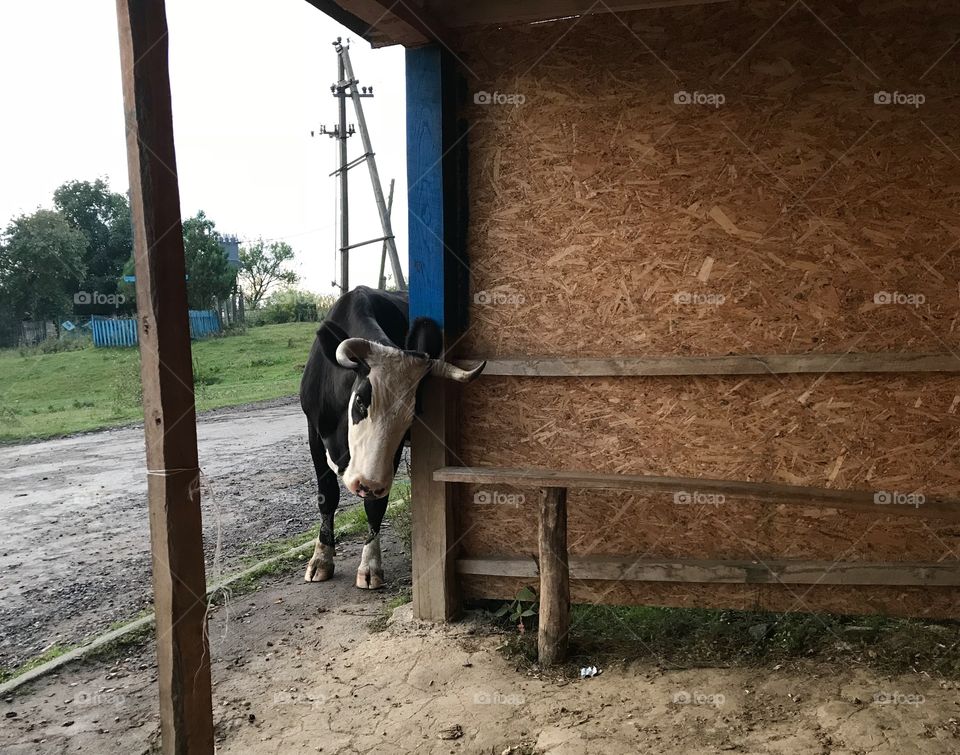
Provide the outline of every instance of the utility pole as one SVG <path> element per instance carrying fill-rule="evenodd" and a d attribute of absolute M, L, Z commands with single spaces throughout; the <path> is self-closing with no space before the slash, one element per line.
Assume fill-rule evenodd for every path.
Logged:
<path fill-rule="evenodd" d="M 321 125 L 319 133 L 338 140 L 338 167 L 331 175 L 337 175 L 339 179 L 339 187 L 338 196 L 340 204 L 338 242 L 339 264 L 340 273 L 339 282 L 334 281 L 332 285 L 339 286 L 342 295 L 349 290 L 349 204 L 348 178 L 347 139 L 355 133 L 354 125 L 347 125 L 345 88 L 343 84 L 344 80 L 344 66 L 342 60 L 338 60 L 338 82 L 330 87 L 332 95 L 338 98 L 338 123 L 331 128 Z M 311 136 L 317 135 L 314 131 Z"/>
<path fill-rule="evenodd" d="M 347 161 L 347 138 L 353 133 L 353 129 L 347 130 L 346 101 L 343 93 L 334 89 L 334 95 L 338 97 L 339 117 L 338 131 L 339 135 L 339 160 L 338 165 L 341 203 L 339 248 L 340 258 L 340 277 L 341 295 L 349 290 L 349 209 L 348 174 L 345 168 Z M 338 62 L 338 82 L 344 82 L 344 66 L 341 58 Z"/>
<path fill-rule="evenodd" d="M 378 281 L 378 288 L 381 290 L 386 290 L 385 266 L 388 250 L 387 242 L 384 241 L 381 253 L 380 267 Z M 392 208 L 394 192 L 395 180 L 391 179 L 387 204 L 387 215 L 392 217 Z"/>
<path fill-rule="evenodd" d="M 406 290 L 407 286 L 401 269 L 390 218 L 391 210 L 385 201 L 373 150 L 361 102 L 362 98 L 373 97 L 373 86 L 358 88 L 359 81 L 355 78 L 347 47 L 339 36 L 333 44 L 338 56 L 338 81 L 330 87 L 333 95 L 338 98 L 339 112 L 339 123 L 331 129 L 321 125 L 320 132 L 338 140 L 338 168 L 329 175 L 338 177 L 340 203 L 339 234 L 340 289 L 341 295 L 349 291 L 349 253 L 351 249 L 380 241 L 384 242 L 384 254 L 389 256 L 393 275 L 399 289 Z M 382 236 L 351 244 L 349 238 L 348 170 L 366 161 L 381 222 Z M 352 100 L 364 150 L 363 154 L 352 161 L 348 161 L 346 139 L 355 134 L 355 128 L 346 122 L 346 101 L 348 97 Z M 384 287 L 383 265 L 381 265 L 380 283 Z M 393 193 L 391 184 L 391 207 Z"/>

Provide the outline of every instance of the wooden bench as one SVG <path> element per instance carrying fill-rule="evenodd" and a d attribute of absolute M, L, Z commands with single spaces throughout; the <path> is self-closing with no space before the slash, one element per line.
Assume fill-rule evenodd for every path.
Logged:
<path fill-rule="evenodd" d="M 434 472 L 433 479 L 438 482 L 540 488 L 538 537 L 539 559 L 516 557 L 458 559 L 457 573 L 470 575 L 540 578 L 538 652 L 541 664 L 548 665 L 565 659 L 570 612 L 570 579 L 664 582 L 886 585 L 960 586 L 959 562 L 845 562 L 785 560 L 751 561 L 747 560 L 637 559 L 617 556 L 569 557 L 567 550 L 567 489 L 615 490 L 634 493 L 719 494 L 769 505 L 816 506 L 844 511 L 960 521 L 960 500 L 938 495 L 926 496 L 920 505 L 883 504 L 885 492 L 866 490 L 842 490 L 744 481 L 532 469 L 485 467 L 443 467 Z"/>

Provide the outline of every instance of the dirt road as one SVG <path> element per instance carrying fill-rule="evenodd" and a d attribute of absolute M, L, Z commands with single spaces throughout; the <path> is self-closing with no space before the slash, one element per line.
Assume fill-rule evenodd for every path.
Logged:
<path fill-rule="evenodd" d="M 53 645 L 73 645 L 152 605 L 143 428 L 132 427 L 0 448 L 0 667 L 14 668 Z M 303 532 L 317 523 L 315 479 L 307 445 L 303 416 L 294 398 L 207 413 L 198 420 L 205 544 L 209 580 L 235 570 L 242 558 L 252 553 L 258 543 Z M 344 493 L 341 506 L 357 500 Z"/>

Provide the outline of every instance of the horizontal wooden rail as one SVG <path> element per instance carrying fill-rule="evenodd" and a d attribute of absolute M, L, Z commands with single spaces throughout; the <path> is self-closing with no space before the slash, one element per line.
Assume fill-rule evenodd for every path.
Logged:
<path fill-rule="evenodd" d="M 623 556 L 609 557 L 602 556 L 569 557 L 570 579 L 589 580 L 695 583 L 765 584 L 769 583 L 878 586 L 882 585 L 955 587 L 960 585 L 960 562 L 843 562 L 770 559 L 762 562 L 738 560 L 646 559 L 632 559 Z M 456 563 L 457 572 L 462 575 L 539 579 L 537 564 L 532 557 L 460 558 Z"/>
<path fill-rule="evenodd" d="M 538 579 L 541 610 L 538 643 L 539 658 L 545 666 L 565 658 L 569 623 L 570 579 L 587 580 L 690 583 L 872 585 L 960 587 L 960 562 L 843 562 L 770 559 L 766 561 L 669 559 L 631 559 L 627 557 L 568 557 L 566 493 L 569 488 L 673 493 L 675 504 L 723 504 L 727 495 L 757 500 L 765 504 L 819 505 L 843 510 L 960 520 L 960 500 L 890 491 L 842 490 L 756 482 L 556 470 L 483 467 L 444 467 L 433 472 L 435 482 L 541 488 L 538 512 L 538 557 L 496 557 L 459 559 L 455 564 L 458 574 Z"/>
<path fill-rule="evenodd" d="M 908 498 L 909 491 L 882 491 L 821 488 L 762 482 L 572 471 L 486 467 L 445 467 L 434 471 L 434 480 L 442 482 L 529 487 L 553 487 L 614 490 L 639 493 L 661 492 L 674 494 L 676 503 L 695 505 L 706 496 L 714 496 L 707 501 L 717 503 L 717 495 L 756 500 L 769 505 L 779 504 L 827 507 L 848 511 L 960 521 L 960 500 L 936 494 L 925 495 L 922 500 L 914 494 L 914 498 Z"/>
<path fill-rule="evenodd" d="M 883 353 L 821 353 L 724 356 L 678 356 L 587 358 L 549 357 L 489 358 L 483 374 L 489 376 L 571 377 L 735 375 L 862 373 L 960 373 L 960 358 L 953 354 Z M 461 366 L 474 366 L 481 358 L 458 361 Z"/>

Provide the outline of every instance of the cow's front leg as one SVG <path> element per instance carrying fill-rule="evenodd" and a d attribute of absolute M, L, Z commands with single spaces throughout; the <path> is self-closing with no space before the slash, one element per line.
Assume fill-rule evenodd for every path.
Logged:
<path fill-rule="evenodd" d="M 334 516 L 339 500 L 339 484 L 335 476 L 328 472 L 319 477 L 319 495 L 320 527 L 318 537 L 316 541 L 314 553 L 307 566 L 304 577 L 306 582 L 319 582 L 326 581 L 332 578 L 334 573 Z"/>
<path fill-rule="evenodd" d="M 316 541 L 314 553 L 307 565 L 304 580 L 308 582 L 319 582 L 326 581 L 332 578 L 334 573 L 334 560 L 335 550 L 333 536 L 333 515 L 321 514 L 320 532 Z"/>
<path fill-rule="evenodd" d="M 364 500 L 364 506 L 369 528 L 369 533 L 363 548 L 360 565 L 357 572 L 356 586 L 361 589 L 378 589 L 384 585 L 384 576 L 380 543 L 380 529 L 388 504 L 388 496 L 375 500 Z"/>

